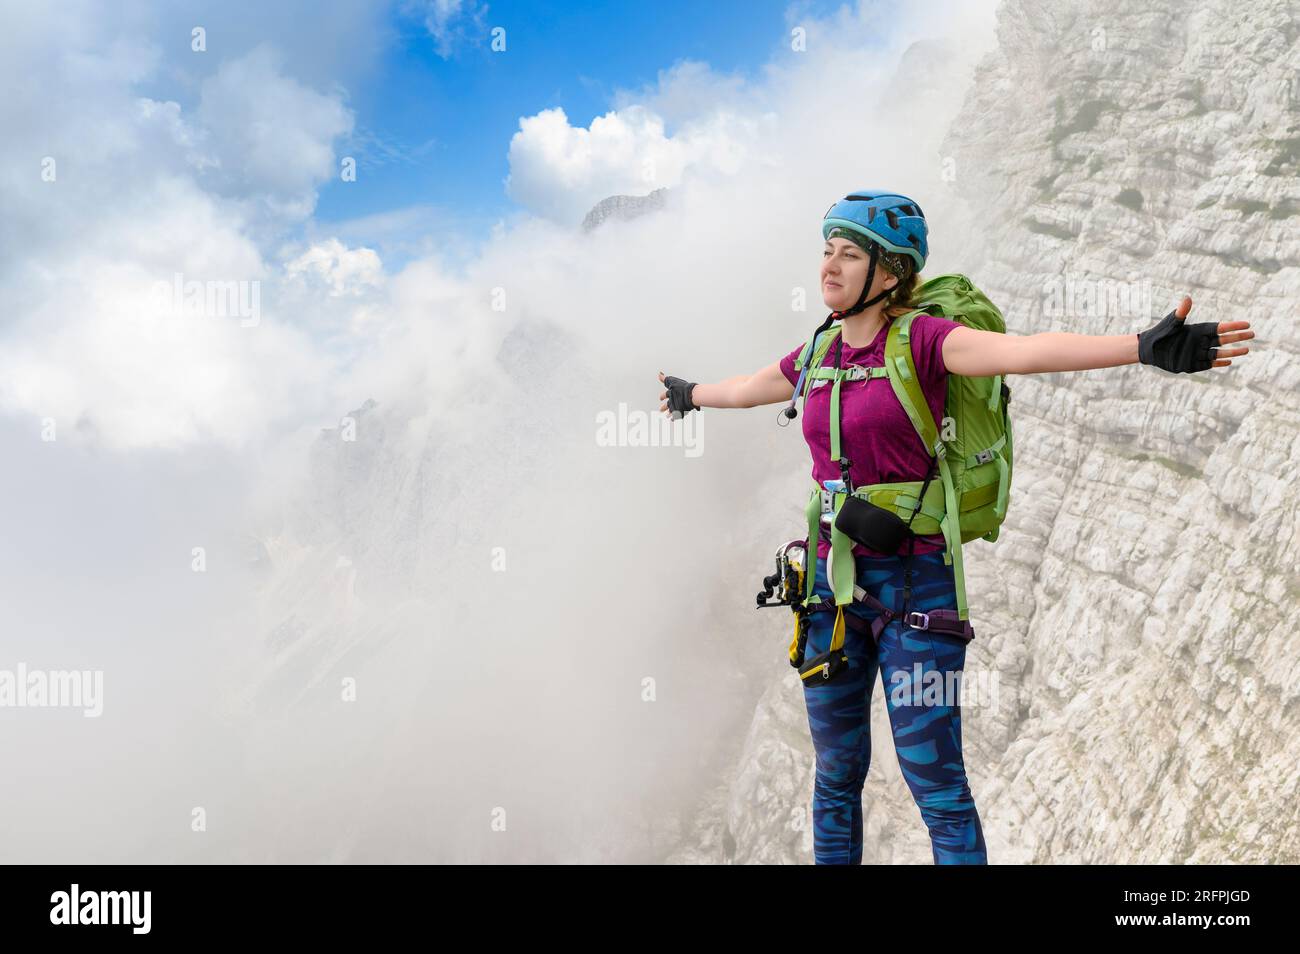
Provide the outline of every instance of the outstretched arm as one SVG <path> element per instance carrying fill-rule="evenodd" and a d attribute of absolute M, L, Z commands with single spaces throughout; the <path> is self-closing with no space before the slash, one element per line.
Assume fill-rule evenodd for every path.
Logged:
<path fill-rule="evenodd" d="M 1089 370 L 1139 363 L 1139 338 L 1137 334 L 1115 335 L 1089 335 L 1060 332 L 1046 332 L 1025 336 L 1008 335 L 962 327 L 949 333 L 943 343 L 943 361 L 949 373 L 970 376 L 983 376 Z M 1218 322 L 1212 368 L 1231 365 L 1231 358 L 1246 354 L 1248 347 L 1228 348 L 1222 346 L 1255 337 L 1246 321 Z M 1191 298 L 1185 296 L 1173 314 L 1180 321 L 1186 318 L 1192 306 Z"/>

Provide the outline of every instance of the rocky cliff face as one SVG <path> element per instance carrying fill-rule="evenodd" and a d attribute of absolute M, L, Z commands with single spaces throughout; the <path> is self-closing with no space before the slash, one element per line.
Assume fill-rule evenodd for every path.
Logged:
<path fill-rule="evenodd" d="M 994 863 L 1293 862 L 1300 860 L 1300 644 L 1293 635 L 1300 608 L 1300 489 L 1292 477 L 1300 463 L 1300 372 L 1294 303 L 1300 284 L 1300 19 L 1288 2 L 1133 3 L 1102 0 L 1066 5 L 1008 0 L 1000 11 L 998 47 L 977 72 L 960 123 L 945 143 L 952 187 L 987 225 L 969 251 L 975 278 L 1004 309 L 1009 332 L 1133 333 L 1147 327 L 1185 291 L 1194 297 L 1193 321 L 1247 319 L 1258 336 L 1245 360 L 1198 375 L 1173 375 L 1142 366 L 1014 379 L 1015 476 L 1009 517 L 998 542 L 967 545 L 968 589 L 977 636 L 968 653 L 967 686 L 996 680 L 996 704 L 968 705 L 962 714 L 966 765 Z M 813 756 L 799 686 L 791 671 L 765 693 L 731 779 L 714 794 L 671 861 L 807 863 Z M 897 767 L 883 704 L 877 699 L 872 716 L 873 762 L 865 793 L 866 862 L 930 863 L 928 836 Z"/>

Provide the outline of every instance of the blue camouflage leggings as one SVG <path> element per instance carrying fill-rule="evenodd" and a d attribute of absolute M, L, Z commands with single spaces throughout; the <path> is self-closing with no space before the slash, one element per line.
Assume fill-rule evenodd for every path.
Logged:
<path fill-rule="evenodd" d="M 911 688 L 918 664 L 921 674 L 958 672 L 964 667 L 966 643 L 956 636 L 912 629 L 896 619 L 882 630 L 878 649 L 868 634 L 847 627 L 844 643 L 849 667 L 828 684 L 804 683 L 804 696 L 817 760 L 813 803 L 814 855 L 816 864 L 860 864 L 862 856 L 862 794 L 870 762 L 870 701 L 879 670 L 900 767 L 930 834 L 934 864 L 987 864 L 984 836 L 962 762 L 960 697 L 927 698 L 920 691 L 939 677 L 924 676 L 915 696 Z M 939 551 L 912 557 L 912 610 L 957 608 L 952 572 Z M 902 609 L 903 558 L 856 556 L 857 584 L 896 612 Z M 835 617 L 834 612 L 811 613 L 805 659 L 828 650 Z M 817 560 L 815 591 L 834 601 L 825 574 L 825 559 Z M 877 612 L 856 601 L 844 610 L 870 622 Z"/>

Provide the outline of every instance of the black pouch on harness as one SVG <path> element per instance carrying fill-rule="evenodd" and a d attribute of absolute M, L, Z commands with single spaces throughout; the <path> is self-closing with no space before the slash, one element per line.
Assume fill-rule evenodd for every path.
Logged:
<path fill-rule="evenodd" d="M 849 496 L 844 501 L 835 517 L 835 528 L 858 544 L 883 553 L 897 553 L 911 532 L 909 525 L 895 513 L 875 505 L 859 497 Z"/>
<path fill-rule="evenodd" d="M 805 685 L 819 685 L 831 680 L 841 673 L 847 670 L 848 662 L 847 657 L 842 650 L 834 650 L 818 655 L 807 661 L 799 668 L 800 677 Z"/>

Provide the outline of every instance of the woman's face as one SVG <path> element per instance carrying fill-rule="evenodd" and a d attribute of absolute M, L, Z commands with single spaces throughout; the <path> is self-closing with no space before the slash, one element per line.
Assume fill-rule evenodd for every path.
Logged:
<path fill-rule="evenodd" d="M 835 237 L 826 242 L 821 270 L 821 282 L 824 304 L 835 312 L 850 309 L 858 300 L 869 268 L 869 257 L 862 249 L 847 239 Z M 898 280 L 878 263 L 872 285 L 867 297 L 871 298 L 896 284 Z"/>

